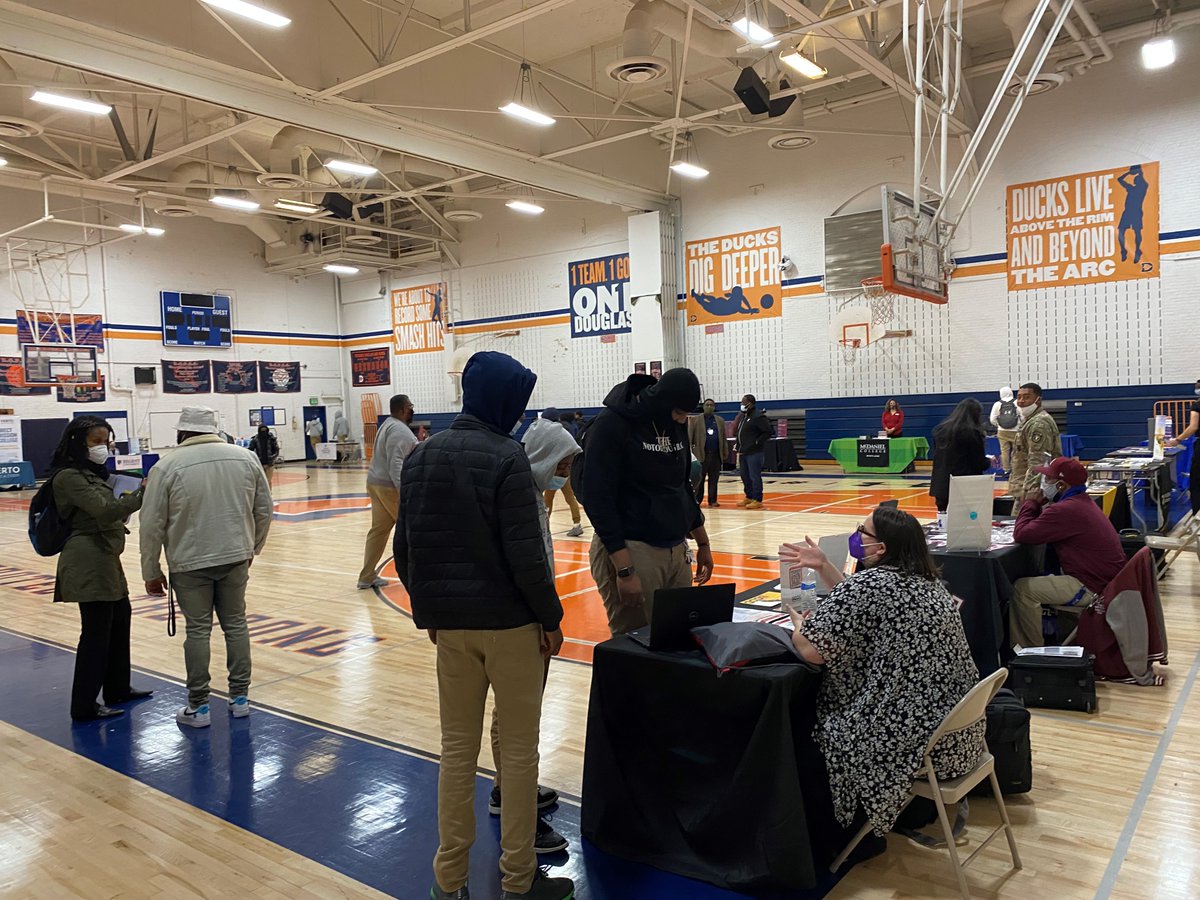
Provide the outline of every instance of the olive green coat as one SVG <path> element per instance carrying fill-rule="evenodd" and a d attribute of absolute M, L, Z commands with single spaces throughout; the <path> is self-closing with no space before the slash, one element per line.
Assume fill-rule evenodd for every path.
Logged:
<path fill-rule="evenodd" d="M 59 556 L 54 600 L 70 602 L 115 601 L 128 595 L 128 586 L 120 561 L 127 532 L 123 521 L 142 506 L 143 489 L 117 499 L 103 478 L 91 471 L 70 467 L 59 470 L 53 477 L 53 494 L 60 517 L 72 526 L 72 533 Z"/>

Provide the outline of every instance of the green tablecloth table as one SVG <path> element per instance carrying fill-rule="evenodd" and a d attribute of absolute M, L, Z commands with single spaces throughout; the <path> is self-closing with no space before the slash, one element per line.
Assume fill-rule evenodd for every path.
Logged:
<path fill-rule="evenodd" d="M 929 449 L 928 441 L 923 437 L 888 438 L 890 462 L 887 467 L 859 467 L 858 462 L 858 438 L 839 438 L 830 442 L 828 451 L 837 461 L 846 473 L 892 474 L 904 472 L 916 459 L 927 456 Z M 873 442 L 878 439 L 868 438 Z"/>

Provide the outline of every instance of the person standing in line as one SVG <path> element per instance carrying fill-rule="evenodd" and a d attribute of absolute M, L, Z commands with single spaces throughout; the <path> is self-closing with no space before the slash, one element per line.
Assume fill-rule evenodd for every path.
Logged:
<path fill-rule="evenodd" d="M 348 441 L 350 437 L 350 430 L 348 421 L 343 411 L 339 410 L 335 413 L 331 433 L 331 440 L 340 442 L 343 441 Z"/>
<path fill-rule="evenodd" d="M 707 495 L 709 508 L 719 508 L 718 483 L 723 464 L 728 454 L 728 440 L 726 436 L 725 419 L 715 414 L 715 400 L 705 399 L 703 406 L 703 415 L 690 417 L 688 421 L 689 444 L 694 458 L 701 464 L 700 471 L 695 483 L 696 500 L 699 504 L 704 496 L 705 480 L 708 485 Z"/>
<path fill-rule="evenodd" d="M 886 404 L 881 422 L 887 438 L 898 438 L 903 436 L 904 413 L 895 399 L 889 399 Z"/>
<path fill-rule="evenodd" d="M 394 550 L 397 571 L 409 594 L 415 626 L 426 629 L 436 649 L 442 751 L 438 789 L 439 846 L 434 859 L 433 900 L 468 898 L 469 854 L 477 832 L 474 812 L 476 773 L 488 688 L 495 698 L 504 792 L 500 827 L 502 900 L 570 900 L 575 891 L 571 879 L 547 877 L 537 866 L 535 845 L 538 793 L 538 751 L 545 659 L 560 652 L 562 612 L 539 523 L 539 499 L 526 453 L 511 435 L 537 383 L 536 375 L 506 354 L 489 351 L 473 354 L 462 371 L 463 411 L 448 429 L 434 435 L 414 450 L 403 469 Z"/>
<path fill-rule="evenodd" d="M 313 450 L 315 456 L 317 452 L 317 445 L 322 442 L 324 434 L 324 428 L 319 418 L 315 416 L 308 421 L 305 427 L 305 431 Z"/>
<path fill-rule="evenodd" d="M 177 425 L 178 446 L 149 472 L 140 523 L 141 568 L 148 595 L 164 596 L 169 584 L 160 564 L 164 549 L 170 574 L 170 585 L 186 623 L 184 650 L 189 702 L 176 713 L 177 723 L 197 728 L 210 726 L 210 643 L 214 610 L 224 633 L 229 683 L 229 711 L 236 719 L 250 715 L 251 644 L 246 621 L 245 596 L 251 562 L 264 548 L 272 518 L 271 495 L 263 469 L 253 453 L 220 440 L 215 410 L 189 406 L 182 411 Z"/>
<path fill-rule="evenodd" d="M 1035 383 L 1027 383 L 1020 386 L 1016 401 L 1022 421 L 1020 425 L 1012 457 L 1013 461 L 1009 481 L 1009 492 L 1017 503 L 1026 498 L 1037 498 L 1040 494 L 1040 476 L 1034 469 L 1061 455 L 1061 441 L 1058 428 L 1053 418 L 1042 406 L 1042 388 Z"/>
<path fill-rule="evenodd" d="M 990 416 L 990 422 L 997 430 L 997 437 L 1001 452 L 1001 467 L 1007 476 L 1012 470 L 1012 457 L 1018 434 L 1021 420 L 1019 410 L 1010 387 L 1006 386 L 999 390 L 999 399 L 993 405 Z"/>
<path fill-rule="evenodd" d="M 982 407 L 975 398 L 964 398 L 946 419 L 933 429 L 934 456 L 929 493 L 935 500 L 938 513 L 944 513 L 948 504 L 951 477 L 985 474 L 992 464 L 985 452 L 985 439 L 982 424 Z"/>
<path fill-rule="evenodd" d="M 735 438 L 745 496 L 736 506 L 747 509 L 761 509 L 763 505 L 763 483 L 762 474 L 765 458 L 765 448 L 771 436 L 771 425 L 764 412 L 757 405 L 756 397 L 748 393 L 742 398 L 739 416 L 735 422 Z"/>
<path fill-rule="evenodd" d="M 419 443 L 410 427 L 415 411 L 408 395 L 396 394 L 389 401 L 390 417 L 379 425 L 367 477 L 367 490 L 371 503 L 371 522 L 365 543 L 363 565 L 357 579 L 357 590 L 385 587 L 389 582 L 377 574 L 378 565 L 398 516 L 399 488 L 404 462 Z"/>
<path fill-rule="evenodd" d="M 560 487 L 544 490 L 544 502 L 548 514 L 552 514 L 556 492 L 560 490 L 569 507 L 572 519 L 572 526 L 565 534 L 570 537 L 579 537 L 583 535 L 583 527 L 581 521 L 581 509 L 568 478 Z M 540 419 L 559 424 L 567 417 L 554 408 L 548 408 L 541 414 Z"/>
<path fill-rule="evenodd" d="M 106 419 L 84 415 L 69 422 L 52 457 L 51 491 L 60 517 L 72 530 L 58 558 L 53 601 L 77 603 L 82 624 L 76 655 L 70 706 L 70 717 L 77 722 L 115 717 L 125 713 L 117 705 L 151 696 L 152 692 L 133 689 L 130 683 L 130 633 L 131 611 L 128 588 L 120 560 L 127 532 L 123 521 L 143 505 L 143 487 L 117 499 L 107 481 L 110 475 L 104 464 L 109 456 L 114 433 Z M 96 702 L 103 689 L 104 705 Z"/>
<path fill-rule="evenodd" d="M 687 587 L 694 581 L 686 543 L 688 536 L 697 542 L 695 583 L 705 584 L 712 575 L 713 559 L 702 513 L 695 498 L 686 428 L 688 413 L 696 407 L 701 393 L 698 379 L 689 369 L 670 369 L 657 381 L 646 374 L 635 374 L 613 388 L 604 401 L 604 409 L 588 427 L 583 440 L 583 455 L 573 468 L 581 498 L 595 532 L 589 554 L 591 571 L 603 601 L 613 636 L 644 627 L 650 620 L 655 594 L 659 589 Z"/>
<path fill-rule="evenodd" d="M 278 441 L 267 425 L 260 424 L 255 435 L 251 440 L 249 448 L 259 460 L 262 466 L 269 485 L 272 483 L 274 466 L 279 454 Z"/>
<path fill-rule="evenodd" d="M 1200 452 L 1196 444 L 1200 442 L 1193 442 L 1191 453 L 1189 475 L 1189 490 L 1192 514 L 1200 513 Z M 1174 438 L 1165 442 L 1165 446 L 1172 447 L 1176 446 L 1183 441 L 1196 435 L 1200 428 L 1200 379 L 1197 379 L 1194 390 L 1197 400 L 1192 403 L 1189 410 L 1189 425 Z"/>

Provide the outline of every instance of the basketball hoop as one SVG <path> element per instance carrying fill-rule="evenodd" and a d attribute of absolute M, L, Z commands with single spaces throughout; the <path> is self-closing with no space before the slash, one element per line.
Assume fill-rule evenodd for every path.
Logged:
<path fill-rule="evenodd" d="M 859 353 L 862 343 L 860 339 L 855 338 L 840 340 L 838 343 L 841 349 L 843 362 L 848 365 L 852 365 L 857 362 Z"/>
<path fill-rule="evenodd" d="M 895 303 L 896 295 L 885 288 L 881 277 L 874 277 L 861 280 L 863 295 L 868 302 L 872 315 L 872 326 L 885 326 L 895 318 Z"/>

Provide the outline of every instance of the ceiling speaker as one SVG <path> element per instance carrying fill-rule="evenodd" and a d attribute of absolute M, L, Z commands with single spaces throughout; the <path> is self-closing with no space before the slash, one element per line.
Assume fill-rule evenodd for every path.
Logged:
<path fill-rule="evenodd" d="M 734 91 L 748 111 L 752 114 L 757 115 L 768 112 L 770 108 L 770 92 L 766 85 L 753 67 L 746 67 L 742 71 L 734 87 Z"/>
<path fill-rule="evenodd" d="M 770 118 L 778 117 L 786 113 L 793 104 L 797 98 L 795 94 L 788 96 L 769 100 L 769 108 L 768 113 Z M 790 89 L 790 85 L 786 78 L 781 78 L 779 84 L 779 90 L 782 91 Z"/>

